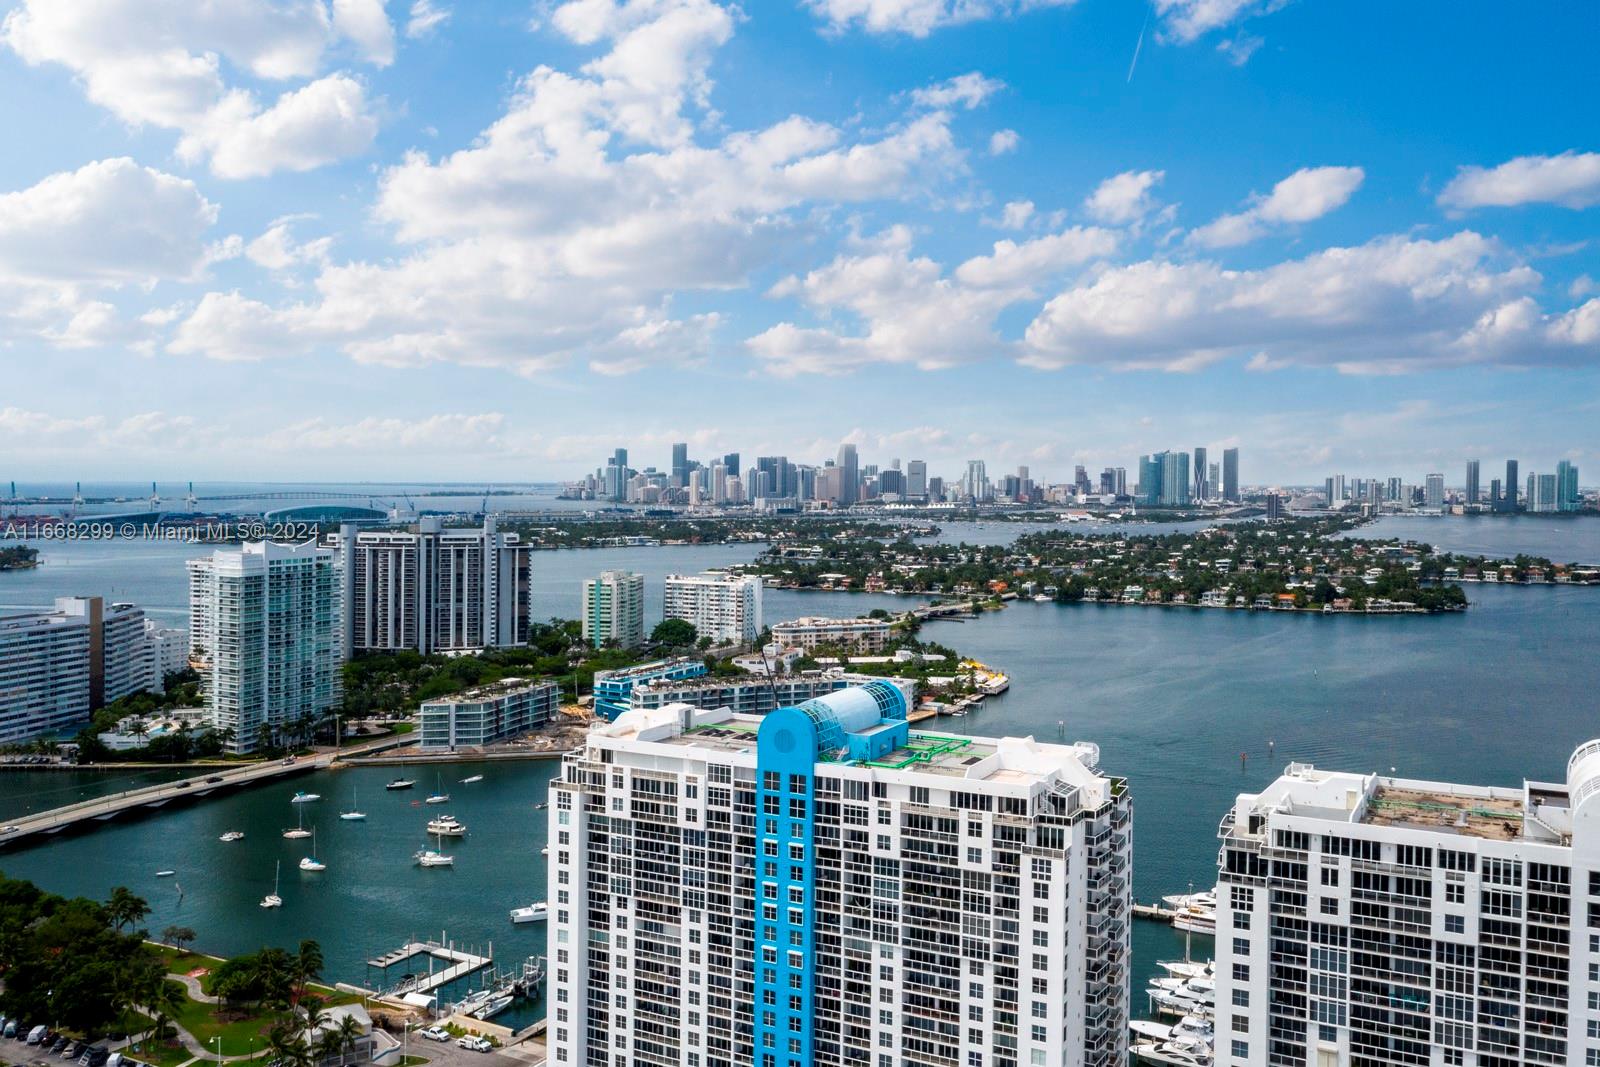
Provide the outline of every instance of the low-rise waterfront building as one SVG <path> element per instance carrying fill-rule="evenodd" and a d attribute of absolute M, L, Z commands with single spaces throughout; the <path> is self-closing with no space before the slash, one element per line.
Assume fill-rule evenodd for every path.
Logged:
<path fill-rule="evenodd" d="M 969 738 L 911 732 L 901 691 L 877 680 L 755 717 L 675 705 L 631 712 L 591 730 L 582 749 L 568 755 L 551 789 L 549 877 L 551 976 L 549 1036 L 552 1064 L 695 1063 L 701 1067 L 965 1067 L 1112 1067 L 1127 1059 L 1130 799 L 1125 783 L 1099 771 L 1097 746 L 1041 744 L 1029 738 Z"/>
<path fill-rule="evenodd" d="M 780 645 L 812 651 L 821 646 L 837 647 L 866 652 L 881 652 L 889 641 L 891 624 L 887 619 L 805 617 L 776 624 L 772 627 L 772 639 Z"/>
<path fill-rule="evenodd" d="M 583 582 L 583 602 L 582 635 L 585 643 L 600 649 L 609 643 L 622 648 L 634 648 L 644 642 L 644 580 L 642 575 L 620 570 L 609 570 Z"/>
<path fill-rule="evenodd" d="M 725 677 L 702 676 L 690 679 L 652 682 L 632 689 L 628 710 L 648 710 L 674 704 L 684 704 L 703 709 L 725 708 L 738 714 L 760 716 L 781 707 L 795 705 L 840 690 L 872 681 L 868 676 L 835 672 L 810 672 L 800 675 Z M 899 679 L 883 679 L 901 690 L 909 705 L 914 696 L 914 681 Z"/>
<path fill-rule="evenodd" d="M 665 580 L 664 617 L 690 622 L 700 637 L 709 637 L 716 644 L 753 644 L 762 630 L 762 579 L 758 576 L 745 576 L 709 571 L 701 576 L 668 575 Z"/>
<path fill-rule="evenodd" d="M 707 674 L 706 662 L 696 657 L 676 657 L 614 670 L 596 671 L 593 677 L 594 713 L 610 721 L 629 709 L 631 692 L 638 686 L 658 681 L 667 681 L 698 677 Z"/>
<path fill-rule="evenodd" d="M 1592 740 L 1572 753 L 1563 782 L 1525 782 L 1521 788 L 1486 787 L 1327 771 L 1297 763 L 1259 794 L 1242 794 L 1221 823 L 1217 920 L 1216 1063 L 1221 1067 L 1316 1063 L 1320 1067 L 1579 1065 L 1600 1061 L 1600 743 Z"/>
<path fill-rule="evenodd" d="M 424 750 L 444 751 L 481 747 L 523 735 L 552 720 L 560 708 L 561 692 L 559 684 L 551 681 L 535 682 L 519 678 L 510 678 L 461 693 L 424 702 L 419 711 L 419 745 Z"/>
<path fill-rule="evenodd" d="M 194 621 L 193 642 L 207 651 L 202 676 L 211 726 L 223 734 L 226 750 L 238 754 L 280 743 L 286 734 L 325 717 L 341 701 L 343 652 L 340 572 L 336 552 L 309 542 L 297 545 L 257 542 L 188 561 L 192 602 L 204 606 Z"/>

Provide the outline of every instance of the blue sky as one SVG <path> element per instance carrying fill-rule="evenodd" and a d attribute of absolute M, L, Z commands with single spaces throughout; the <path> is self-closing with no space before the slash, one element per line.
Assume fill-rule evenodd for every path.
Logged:
<path fill-rule="evenodd" d="M 1240 446 L 1246 482 L 1311 482 L 1330 472 L 1410 476 L 1517 456 L 1527 469 L 1600 465 L 1600 255 L 1600 83 L 1592 76 L 1600 7 L 1564 4 L 1047 0 L 584 0 L 504 3 L 403 0 L 12 0 L 0 37 L 0 322 L 2 478 L 552 479 L 581 474 L 622 443 L 639 463 L 665 464 L 671 440 L 690 440 L 692 456 L 781 453 L 818 462 L 849 438 L 869 462 L 919 457 L 952 474 L 967 457 L 1059 478 L 1163 448 Z"/>

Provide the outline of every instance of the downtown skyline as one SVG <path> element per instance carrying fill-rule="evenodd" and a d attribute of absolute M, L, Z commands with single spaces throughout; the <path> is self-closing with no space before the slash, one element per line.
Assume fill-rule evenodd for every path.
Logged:
<path fill-rule="evenodd" d="M 0 164 L 0 359 L 8 372 L 0 420 L 16 480 L 414 479 L 563 480 L 622 437 L 641 453 L 686 440 L 693 451 L 824 457 L 849 440 L 866 456 L 918 455 L 947 472 L 980 455 L 995 469 L 1126 466 L 1158 440 L 1243 450 L 1253 483 L 1316 484 L 1330 471 L 1454 470 L 1469 455 L 1594 468 L 1600 265 L 1590 239 L 1600 192 L 1600 151 L 1588 122 L 1600 93 L 1584 72 L 1585 13 L 1467 5 L 1452 22 L 1378 5 L 1159 2 L 1142 32 L 1143 11 L 1107 3 L 788 2 L 739 8 L 704 0 L 548 3 L 246 2 L 146 19 L 147 4 L 0 4 L 0 104 L 14 148 Z"/>

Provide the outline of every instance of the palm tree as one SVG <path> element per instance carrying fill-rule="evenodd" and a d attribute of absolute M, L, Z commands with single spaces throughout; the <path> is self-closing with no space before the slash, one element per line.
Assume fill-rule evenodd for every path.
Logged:
<path fill-rule="evenodd" d="M 314 940 L 307 939 L 301 941 L 298 951 L 291 963 L 293 978 L 296 986 L 295 999 L 296 1004 L 304 996 L 306 985 L 320 977 L 324 964 L 324 958 L 319 943 Z"/>
<path fill-rule="evenodd" d="M 341 1020 L 335 1032 L 339 1040 L 339 1054 L 342 1064 L 348 1052 L 353 1051 L 362 1035 L 361 1025 L 352 1014 L 346 1014 Z"/>
<path fill-rule="evenodd" d="M 115 929 L 120 932 L 129 926 L 140 922 L 149 915 L 151 909 L 148 904 L 125 886 L 119 886 L 114 888 L 107 904 L 108 915 Z"/>
<path fill-rule="evenodd" d="M 162 940 L 181 952 L 185 944 L 193 942 L 197 936 L 193 929 L 185 926 L 170 925 L 162 931 Z"/>

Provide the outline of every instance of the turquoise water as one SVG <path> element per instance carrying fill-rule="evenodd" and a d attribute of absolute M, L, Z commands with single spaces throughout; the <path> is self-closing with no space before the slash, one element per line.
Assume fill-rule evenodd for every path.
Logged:
<path fill-rule="evenodd" d="M 1511 556 L 1521 553 L 1549 558 L 1556 562 L 1600 563 L 1600 519 L 1591 514 L 1578 517 L 1555 517 L 1523 515 L 1433 516 L 1388 516 L 1359 529 L 1352 536 L 1390 537 L 1429 542 L 1440 550 L 1490 556 Z"/>
<path fill-rule="evenodd" d="M 291 948 L 302 938 L 316 938 L 324 948 L 327 979 L 365 984 L 369 977 L 365 962 L 410 940 L 437 938 L 443 933 L 471 951 L 489 949 L 503 968 L 546 950 L 544 924 L 511 925 L 508 910 L 545 898 L 546 812 L 533 807 L 545 799 L 553 761 L 449 765 L 443 780 L 452 803 L 436 806 L 421 803 L 436 784 L 434 768 L 412 766 L 416 789 L 388 793 L 389 767 L 359 767 L 316 773 L 108 823 L 92 832 L 67 833 L 34 847 L 0 855 L 0 868 L 59 893 L 104 898 L 115 885 L 127 885 L 153 906 L 145 925 L 156 934 L 173 923 L 194 928 L 200 950 L 229 956 L 273 943 Z M 432 843 L 424 829 L 429 818 L 444 811 L 454 814 L 469 827 L 466 838 L 445 840 L 443 850 L 457 858 L 454 868 L 423 869 L 413 864 L 415 850 Z M 18 793 L 36 784 L 49 789 L 61 775 L 19 772 L 0 777 L 0 803 L 14 810 Z M 313 842 L 281 838 L 282 830 L 295 826 L 300 807 L 315 833 L 316 854 L 329 868 L 314 874 L 297 869 Z M 542 999 L 495 1019 L 517 1026 L 542 1016 Z M 274 889 L 275 866 L 281 863 L 281 909 L 261 910 L 259 900 Z M 353 789 L 367 820 L 347 823 L 336 816 L 351 807 Z M 296 790 L 320 793 L 323 800 L 301 806 L 289 803 Z M 226 844 L 217 839 L 231 829 L 245 832 L 245 840 Z M 479 773 L 485 780 L 465 786 L 458 780 Z M 157 870 L 176 870 L 175 877 L 156 878 Z M 470 980 L 452 993 L 467 993 Z"/>
<path fill-rule="evenodd" d="M 1570 749 L 1600 732 L 1600 589 L 1472 586 L 1468 613 L 1427 618 L 1334 616 L 1020 603 L 970 622 L 931 622 L 924 634 L 1007 670 L 1013 689 L 967 718 L 940 721 L 943 731 L 1095 740 L 1105 772 L 1129 778 L 1134 795 L 1135 894 L 1145 900 L 1214 879 L 1217 822 L 1238 793 L 1261 789 L 1292 759 L 1343 769 L 1506 785 L 1561 776 Z M 422 871 L 409 865 L 426 817 L 407 796 L 382 793 L 382 768 L 330 772 L 169 811 L 0 857 L 0 867 L 57 891 L 102 896 L 124 882 L 156 903 L 151 929 L 175 922 L 195 927 L 206 950 L 231 953 L 310 936 L 323 941 L 332 977 L 361 982 L 364 960 L 412 936 L 448 929 L 452 938 L 494 946 L 503 963 L 541 949 L 543 931 L 509 926 L 506 909 L 543 896 L 544 813 L 532 810 L 554 768 L 545 763 L 482 767 L 486 782 L 458 790 L 454 810 L 472 829 L 453 871 Z M 630 566 L 652 576 L 751 557 L 755 547 L 699 547 L 539 553 L 534 560 L 539 614 L 570 613 L 580 576 L 608 566 Z M 182 608 L 168 578 L 182 575 L 181 551 L 159 563 L 168 579 L 122 568 L 110 546 L 69 556 L 55 573 L 112 575 L 126 585 L 168 590 L 166 604 Z M 295 817 L 287 799 L 297 787 L 325 794 L 316 811 L 325 875 L 304 875 L 293 866 L 303 851 L 276 834 Z M 78 775 L 0 773 L 0 811 L 96 787 Z M 894 601 L 852 594 L 772 593 L 768 615 L 855 612 Z M 1135 979 L 1183 947 L 1171 930 L 1142 923 L 1135 925 Z M 1587 525 L 1501 522 L 1502 552 L 1527 550 L 1522 538 Z M 263 913 L 257 906 L 279 857 L 285 861 L 283 910 Z M 333 815 L 358 784 L 369 823 L 344 825 Z M 42 570 L 0 580 L 0 598 L 9 603 L 15 578 L 36 581 Z M 231 849 L 215 838 L 232 827 L 250 835 Z M 154 871 L 177 868 L 184 900 Z M 1457 529 L 1449 519 L 1421 521 L 1429 531 Z"/>

